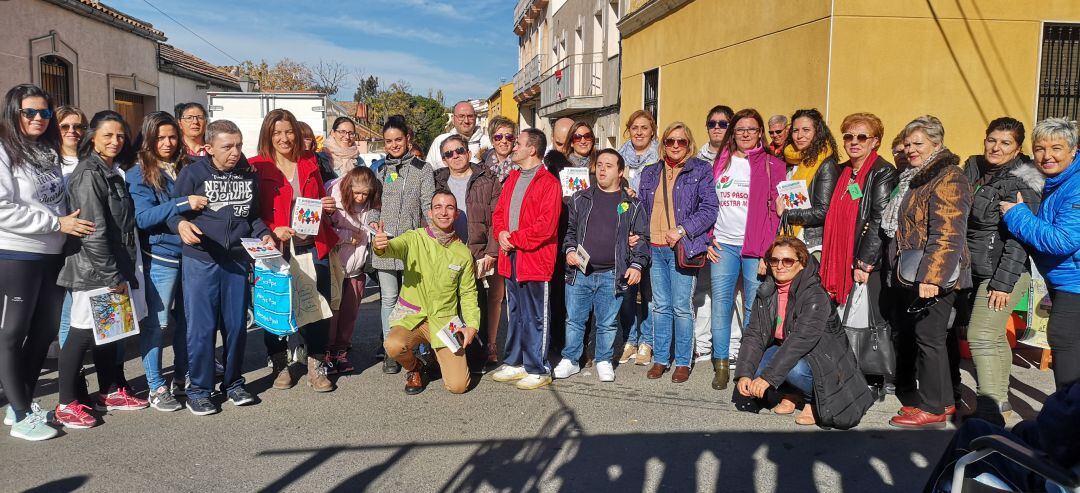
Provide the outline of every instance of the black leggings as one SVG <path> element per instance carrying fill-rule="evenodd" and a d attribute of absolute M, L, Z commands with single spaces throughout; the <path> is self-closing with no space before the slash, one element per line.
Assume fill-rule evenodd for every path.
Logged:
<path fill-rule="evenodd" d="M 92 350 L 100 391 L 103 396 L 118 389 L 116 377 L 117 341 L 99 346 L 94 343 L 92 330 L 72 327 L 66 340 L 61 350 L 59 361 L 59 402 L 64 405 L 87 398 L 86 382 L 81 373 L 83 358 L 87 349 Z M 86 401 L 82 404 L 91 404 Z"/>
<path fill-rule="evenodd" d="M 1052 302 L 1047 331 L 1048 342 L 1052 351 L 1054 376 L 1056 385 L 1059 390 L 1080 379 L 1080 321 L 1080 294 L 1073 293 L 1057 290 L 1052 294 Z"/>
<path fill-rule="evenodd" d="M 64 289 L 56 285 L 56 280 L 63 263 L 62 255 L 49 255 L 43 260 L 20 260 L 0 259 L 0 270 L 5 278 L 0 284 L 0 382 L 4 389 L 6 397 L 18 415 L 29 410 L 39 376 L 51 343 L 57 336 L 64 296 Z"/>

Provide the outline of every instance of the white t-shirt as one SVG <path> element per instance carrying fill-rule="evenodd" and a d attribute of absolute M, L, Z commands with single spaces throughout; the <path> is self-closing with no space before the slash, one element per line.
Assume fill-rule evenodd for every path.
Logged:
<path fill-rule="evenodd" d="M 72 173 L 79 162 L 79 158 L 76 156 L 61 156 L 61 162 L 62 174 L 66 185 L 66 181 L 70 174 Z"/>
<path fill-rule="evenodd" d="M 721 243 L 731 245 L 742 245 L 744 241 L 749 205 L 749 198 L 751 171 L 749 161 L 745 158 L 732 156 L 730 163 L 717 181 L 715 186 L 719 207 L 718 215 L 714 227 L 714 238 Z"/>

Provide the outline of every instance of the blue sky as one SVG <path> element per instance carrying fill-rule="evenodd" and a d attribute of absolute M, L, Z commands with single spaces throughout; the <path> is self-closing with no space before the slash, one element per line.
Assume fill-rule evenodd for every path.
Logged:
<path fill-rule="evenodd" d="M 384 86 L 398 80 L 409 81 L 415 93 L 426 94 L 428 89 L 443 89 L 448 104 L 461 99 L 486 98 L 498 87 L 501 78 L 511 80 L 517 68 L 517 38 L 512 29 L 513 0 L 356 0 L 309 1 L 187 0 L 179 1 L 147 0 L 152 4 L 187 26 L 236 59 L 273 62 L 285 57 L 314 64 L 320 60 L 339 61 L 353 69 L 377 76 Z M 155 10 L 143 0 L 105 0 L 108 5 L 150 23 L 167 34 L 171 44 L 220 66 L 236 63 Z M 354 77 L 348 77 L 337 99 L 351 99 L 356 83 Z"/>

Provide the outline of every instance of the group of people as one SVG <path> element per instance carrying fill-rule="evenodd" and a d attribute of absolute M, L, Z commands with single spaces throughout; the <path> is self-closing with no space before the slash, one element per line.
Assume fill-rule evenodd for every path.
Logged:
<path fill-rule="evenodd" d="M 550 135 L 498 116 L 482 129 L 467 101 L 453 106 L 453 130 L 435 139 L 424 160 L 403 117 L 390 117 L 381 129 L 386 158 L 367 164 L 358 156 L 355 122 L 339 117 L 319 152 L 312 131 L 284 109 L 267 114 L 254 144 L 229 120 L 212 121 L 198 102 L 147 115 L 136 136 L 119 113 L 103 110 L 88 120 L 76 107 L 55 108 L 47 92 L 25 83 L 6 92 L 0 126 L 0 268 L 7 272 L 0 323 L 0 379 L 9 403 L 5 419 L 13 436 L 35 441 L 55 437 L 55 425 L 85 429 L 99 423 L 92 411 L 149 408 L 206 415 L 220 411 L 210 398 L 218 378 L 225 399 L 240 407 L 257 401 L 246 389 L 242 368 L 252 300 L 252 262 L 241 240 L 254 238 L 306 269 L 332 314 L 298 327 L 306 352 L 306 384 L 318 393 L 335 390 L 334 374 L 351 372 L 350 346 L 367 280 L 378 282 L 384 373 L 406 372 L 405 392 L 417 395 L 437 374 L 450 393 L 468 392 L 478 372 L 525 390 L 540 388 L 592 365 L 603 383 L 615 380 L 617 363 L 648 366 L 647 378 L 686 382 L 696 362 L 712 360 L 712 386 L 773 409 L 803 424 L 847 429 L 856 425 L 875 399 L 851 349 L 838 311 L 857 289 L 868 293 L 871 317 L 891 323 L 898 335 L 897 377 L 877 384 L 918 393 L 917 405 L 899 409 L 891 424 L 911 428 L 942 426 L 958 402 L 957 332 L 966 326 L 978 376 L 979 412 L 1008 412 L 1009 347 L 1005 337 L 1006 317 L 1027 288 L 1032 257 L 1053 293 L 1049 336 L 1059 386 L 1078 378 L 1076 325 L 1080 290 L 1080 187 L 1077 125 L 1054 117 L 1035 124 L 1030 157 L 1022 152 L 1026 128 L 1014 118 L 998 118 L 988 126 L 982 154 L 963 161 L 945 147 L 943 123 L 929 114 L 909 122 L 888 148 L 896 164 L 877 154 L 885 133 L 879 117 L 861 112 L 843 118 L 838 142 L 819 111 L 807 108 L 765 123 L 758 111 L 717 105 L 704 116 L 707 141 L 699 148 L 691 125 L 674 121 L 662 131 L 646 110 L 629 115 L 622 148 L 600 150 L 589 122 L 559 119 Z M 130 295 L 140 322 L 139 343 L 150 396 L 141 400 L 124 379 L 121 343 L 95 344 L 88 292 L 103 289 Z M 32 400 L 46 352 L 60 333 L 60 403 L 48 414 Z M 301 377 L 286 338 L 263 331 L 274 389 L 291 389 Z M 291 213 L 298 198 L 318 200 L 323 211 L 317 234 L 303 235 L 292 228 Z M 810 208 L 786 207 L 776 188 L 786 179 L 806 182 Z M 567 194 L 559 177 L 568 167 L 587 170 L 590 187 Z M 165 328 L 172 327 L 174 362 L 171 385 L 161 373 Z M 693 300 L 699 278 L 708 282 L 710 316 L 703 325 Z M 99 392 L 90 395 L 81 374 L 86 351 L 92 351 Z M 553 331 L 565 339 L 557 365 L 548 360 Z M 506 302 L 506 334 L 498 334 Z"/>

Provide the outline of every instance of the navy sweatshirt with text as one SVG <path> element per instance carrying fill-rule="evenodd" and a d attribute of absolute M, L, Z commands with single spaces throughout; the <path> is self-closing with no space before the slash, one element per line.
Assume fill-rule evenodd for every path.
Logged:
<path fill-rule="evenodd" d="M 184 220 L 192 221 L 202 232 L 201 243 L 194 245 L 183 244 L 182 255 L 211 263 L 226 260 L 247 261 L 249 258 L 241 243 L 241 238 L 260 238 L 271 233 L 260 217 L 257 188 L 258 180 L 253 170 L 243 157 L 231 171 L 221 171 L 214 167 L 210 156 L 197 158 L 178 173 L 173 193 L 177 197 L 185 197 L 189 195 L 200 195 L 208 197 L 208 205 L 201 211 L 188 210 L 168 219 L 169 228 L 175 233 L 180 222 Z"/>

